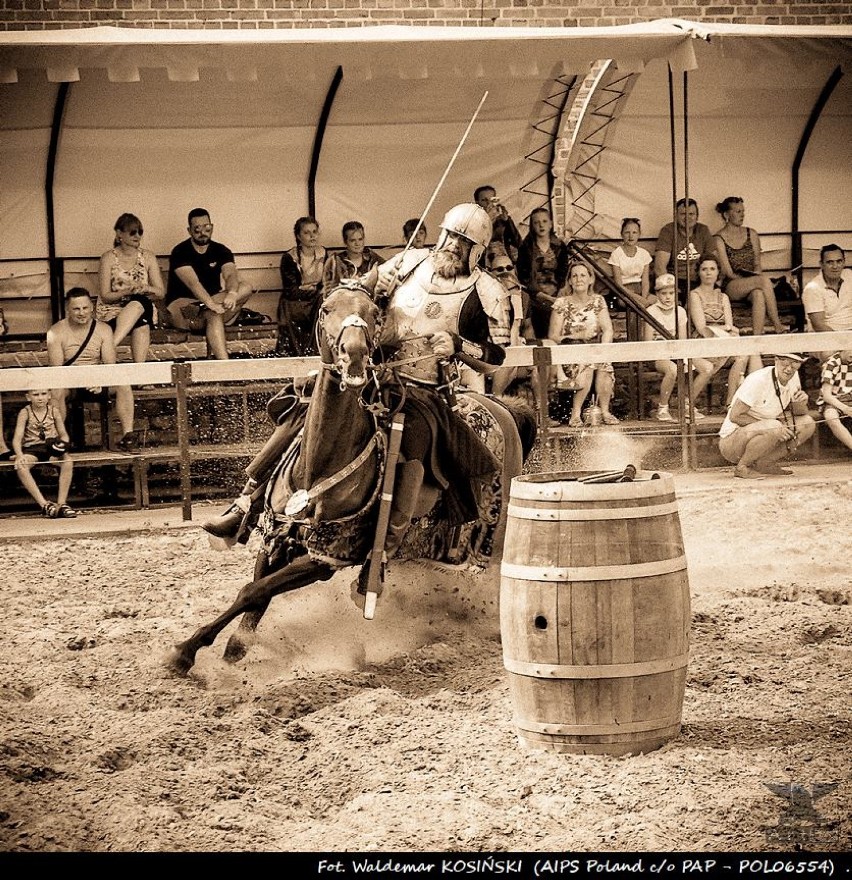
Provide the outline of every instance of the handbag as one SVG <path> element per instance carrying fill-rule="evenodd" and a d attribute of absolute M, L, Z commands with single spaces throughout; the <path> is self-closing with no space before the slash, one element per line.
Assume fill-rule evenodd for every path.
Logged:
<path fill-rule="evenodd" d="M 245 307 L 241 309 L 233 323 L 242 326 L 255 326 L 267 324 L 271 324 L 273 320 L 267 315 Z"/>
<path fill-rule="evenodd" d="M 204 330 L 206 325 L 206 318 L 204 314 L 207 307 L 204 303 L 198 302 L 187 304 L 181 308 L 181 314 L 185 321 L 189 330 L 193 332 L 200 332 Z"/>

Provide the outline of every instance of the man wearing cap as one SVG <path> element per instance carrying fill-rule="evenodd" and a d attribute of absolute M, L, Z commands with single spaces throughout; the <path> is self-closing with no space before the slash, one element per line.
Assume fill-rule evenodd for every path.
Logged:
<path fill-rule="evenodd" d="M 734 476 L 746 479 L 758 479 L 765 475 L 791 475 L 792 471 L 777 464 L 811 437 L 816 427 L 814 420 L 808 413 L 808 396 L 801 388 L 798 370 L 806 358 L 796 353 L 775 355 L 775 364 L 750 373 L 736 391 L 727 415 L 720 429 L 719 449 L 724 458 L 735 465 Z"/>
<path fill-rule="evenodd" d="M 388 558 L 399 548 L 413 517 L 420 490 L 426 478 L 444 488 L 448 510 L 460 523 L 477 516 L 473 482 L 490 480 L 498 464 L 476 434 L 444 401 L 439 386 L 446 385 L 455 360 L 481 373 L 492 371 L 502 363 L 506 352 L 493 338 L 510 338 L 503 301 L 507 294 L 502 284 L 477 266 L 491 238 L 492 224 L 485 210 L 474 204 L 460 204 L 448 211 L 440 225 L 441 233 L 433 250 L 410 249 L 373 268 L 356 282 L 384 305 L 385 319 L 380 343 L 388 363 L 399 362 L 398 373 L 407 384 L 403 407 L 406 417 L 386 547 Z M 228 512 L 202 525 L 209 533 L 232 543 L 238 532 L 242 534 L 245 513 L 256 508 L 267 475 L 255 475 Z M 287 448 L 282 434 L 275 433 L 260 454 L 267 461 L 278 462 L 270 443 L 284 444 L 278 454 Z"/>

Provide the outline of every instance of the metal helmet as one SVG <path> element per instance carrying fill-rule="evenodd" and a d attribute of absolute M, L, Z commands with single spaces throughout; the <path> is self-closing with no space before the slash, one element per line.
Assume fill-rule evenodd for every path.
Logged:
<path fill-rule="evenodd" d="M 486 211 L 478 205 L 471 203 L 464 203 L 451 208 L 445 215 L 439 226 L 442 231 L 436 244 L 436 249 L 440 250 L 447 240 L 447 233 L 452 232 L 464 237 L 472 243 L 468 269 L 472 271 L 477 265 L 481 257 L 492 238 L 492 223 Z"/>

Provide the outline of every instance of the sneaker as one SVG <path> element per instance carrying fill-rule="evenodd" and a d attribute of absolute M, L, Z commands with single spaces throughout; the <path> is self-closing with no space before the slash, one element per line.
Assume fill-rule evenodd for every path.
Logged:
<path fill-rule="evenodd" d="M 115 444 L 115 451 L 131 454 L 137 453 L 140 449 L 140 445 L 138 437 L 135 431 L 129 431 Z"/>
<path fill-rule="evenodd" d="M 658 408 L 655 418 L 659 421 L 672 423 L 676 421 L 674 417 L 671 414 L 668 405 L 662 406 L 661 404 Z"/>
<path fill-rule="evenodd" d="M 698 409 L 696 407 L 693 411 L 694 416 L 694 420 L 697 422 L 705 419 L 707 415 Z"/>

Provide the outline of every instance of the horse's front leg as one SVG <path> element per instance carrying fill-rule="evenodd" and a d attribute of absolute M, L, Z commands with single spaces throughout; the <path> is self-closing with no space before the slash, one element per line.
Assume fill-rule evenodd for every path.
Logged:
<path fill-rule="evenodd" d="M 264 603 L 255 609 L 244 613 L 236 631 L 230 636 L 223 654 L 223 659 L 229 663 L 236 663 L 244 658 L 255 638 L 256 629 L 266 612 L 272 597 L 270 595 Z M 259 580 L 270 573 L 269 555 L 262 549 L 257 555 L 254 572 L 255 581 Z"/>
<path fill-rule="evenodd" d="M 176 645 L 167 658 L 166 665 L 171 671 L 180 675 L 186 675 L 194 664 L 197 651 L 212 644 L 224 628 L 240 614 L 265 610 L 271 599 L 276 595 L 306 586 L 316 581 L 330 579 L 336 571 L 332 567 L 312 560 L 307 556 L 303 556 L 283 568 L 244 586 L 230 608 L 208 625 L 200 627 L 189 639 Z"/>

